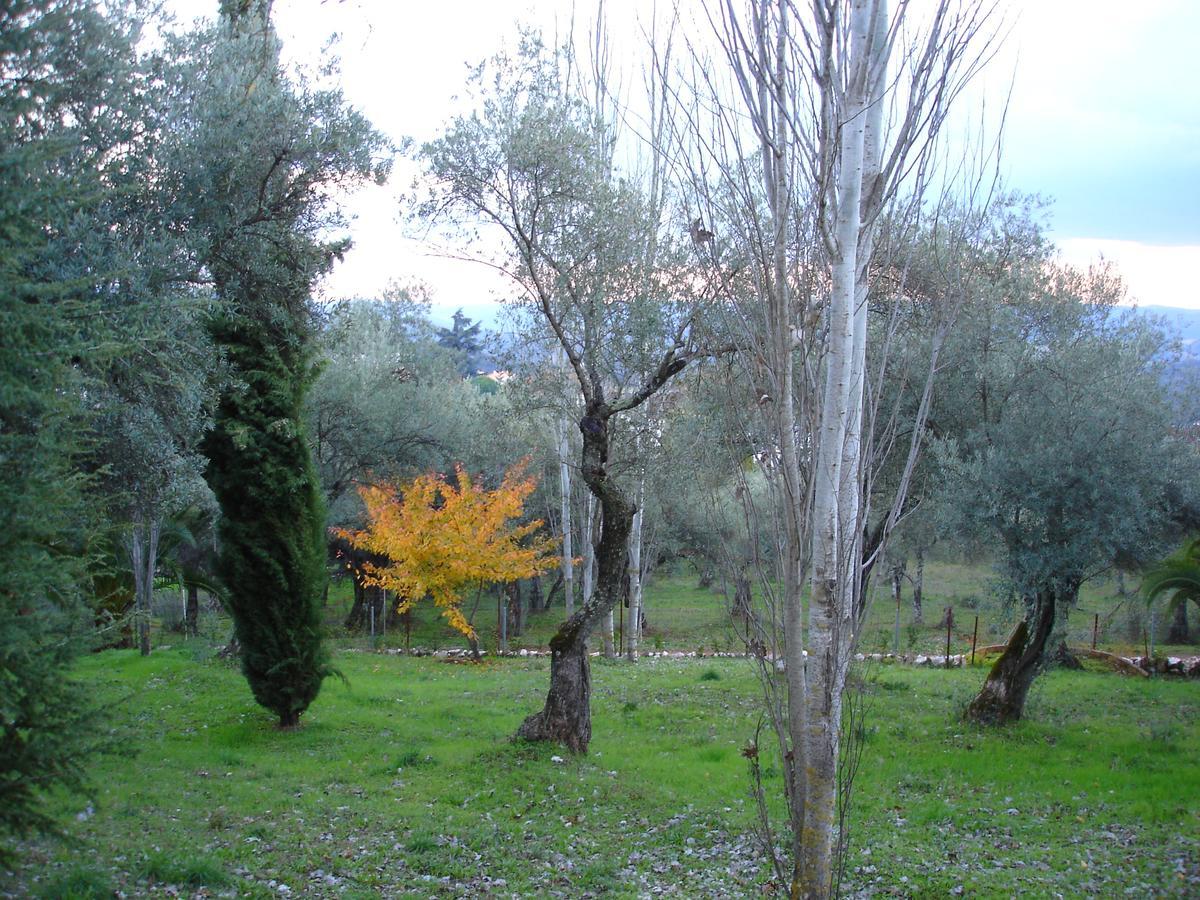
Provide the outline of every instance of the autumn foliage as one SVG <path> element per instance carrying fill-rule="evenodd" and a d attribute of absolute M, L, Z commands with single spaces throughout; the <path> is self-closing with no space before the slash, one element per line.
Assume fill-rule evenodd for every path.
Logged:
<path fill-rule="evenodd" d="M 513 523 L 523 515 L 524 503 L 536 486 L 536 479 L 526 476 L 523 462 L 508 470 L 500 487 L 490 491 L 476 485 L 460 465 L 453 483 L 437 473 L 421 476 L 406 485 L 384 484 L 359 488 L 369 518 L 366 530 L 337 532 L 355 547 L 388 558 L 388 565 L 366 565 L 366 582 L 395 592 L 399 598 L 398 611 L 404 613 L 416 602 L 428 594 L 453 627 L 469 638 L 475 635 L 461 609 L 462 591 L 485 583 L 508 582 L 546 572 L 559 563 L 553 554 L 558 542 L 547 535 L 534 536 L 543 525 L 541 519 L 521 526 Z"/>

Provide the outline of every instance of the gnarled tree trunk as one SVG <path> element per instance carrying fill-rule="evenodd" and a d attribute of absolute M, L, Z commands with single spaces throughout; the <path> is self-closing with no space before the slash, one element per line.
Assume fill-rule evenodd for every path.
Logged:
<path fill-rule="evenodd" d="M 586 753 L 591 735 L 590 700 L 590 669 L 587 645 L 588 637 L 620 599 L 626 566 L 626 554 L 635 508 L 631 501 L 610 478 L 607 468 L 611 408 L 602 402 L 590 402 L 579 425 L 583 436 L 582 477 L 601 505 L 602 517 L 599 543 L 596 551 L 598 570 L 595 591 L 550 639 L 551 659 L 550 686 L 544 708 L 524 720 L 517 733 L 518 738 L 534 741 L 554 741 L 577 753 Z"/>
<path fill-rule="evenodd" d="M 1032 608 L 1014 631 L 1003 653 L 993 666 L 979 693 L 968 707 L 964 718 L 983 724 L 1000 725 L 1016 721 L 1021 718 L 1031 684 L 1042 666 L 1047 646 L 1054 628 L 1058 602 L 1073 600 L 1076 585 L 1069 597 L 1049 587 L 1036 592 Z"/>

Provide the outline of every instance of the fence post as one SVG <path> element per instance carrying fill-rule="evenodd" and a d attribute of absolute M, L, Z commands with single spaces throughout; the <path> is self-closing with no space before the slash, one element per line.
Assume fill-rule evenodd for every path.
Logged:
<path fill-rule="evenodd" d="M 898 592 L 896 598 L 895 622 L 894 631 L 894 655 L 899 657 L 900 653 L 900 639 L 901 617 L 901 598 Z"/>
<path fill-rule="evenodd" d="M 946 641 L 945 668 L 950 668 L 950 655 L 951 633 L 953 622 L 953 612 L 952 607 L 946 607 L 946 618 L 947 628 Z"/>
<path fill-rule="evenodd" d="M 1100 613 L 1096 613 L 1095 617 L 1092 622 L 1092 649 L 1096 650 L 1096 639 L 1100 633 Z"/>
<path fill-rule="evenodd" d="M 974 618 L 974 624 L 970 663 L 973 667 L 975 659 L 975 654 L 977 643 L 978 624 L 979 618 L 977 613 Z"/>

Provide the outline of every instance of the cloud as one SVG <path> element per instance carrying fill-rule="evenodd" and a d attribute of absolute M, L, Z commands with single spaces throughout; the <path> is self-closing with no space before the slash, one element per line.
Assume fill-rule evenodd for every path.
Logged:
<path fill-rule="evenodd" d="M 1128 287 L 1130 301 L 1142 306 L 1157 305 L 1200 309 L 1200 281 L 1196 278 L 1200 270 L 1200 244 L 1186 245 L 1158 245 L 1121 240 L 1069 237 L 1056 240 L 1064 261 L 1075 265 L 1084 266 L 1103 260 L 1114 262 Z"/>

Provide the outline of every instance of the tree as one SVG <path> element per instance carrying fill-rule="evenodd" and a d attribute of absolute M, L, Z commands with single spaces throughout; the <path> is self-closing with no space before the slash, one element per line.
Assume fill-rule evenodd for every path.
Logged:
<path fill-rule="evenodd" d="M 145 338 L 121 282 L 139 275 L 125 252 L 126 224 L 118 216 L 130 196 L 144 195 L 138 61 L 134 48 L 138 22 L 123 11 L 86 0 L 27 0 L 0 6 L 0 282 L 0 581 L 0 832 L 20 834 L 53 826 L 42 806 L 44 796 L 57 788 L 82 789 L 87 757 L 101 745 L 98 713 L 87 688 L 70 678 L 70 663 L 92 634 L 92 619 L 87 603 L 89 548 L 95 545 L 102 505 L 91 457 L 96 393 L 103 391 L 113 364 Z"/>
<path fill-rule="evenodd" d="M 481 356 L 483 347 L 480 337 L 481 323 L 471 321 L 459 307 L 453 315 L 451 329 L 438 328 L 438 344 L 453 351 L 459 358 L 459 373 L 464 376 L 471 376 L 477 373 L 483 361 Z"/>
<path fill-rule="evenodd" d="M 1186 643 L 1189 638 L 1186 611 L 1188 600 L 1200 605 L 1200 540 L 1193 540 L 1142 574 L 1141 590 L 1149 607 L 1160 595 L 1169 594 L 1168 608 L 1173 614 L 1172 626 L 1167 638 L 1167 643 Z"/>
<path fill-rule="evenodd" d="M 183 621 L 184 633 L 189 637 L 197 637 L 199 633 L 199 592 L 203 590 L 215 598 L 222 598 L 224 593 L 216 578 L 217 559 L 216 526 L 219 511 L 211 492 L 205 491 L 192 503 L 171 517 L 160 540 L 160 548 L 163 552 L 165 566 L 186 595 Z"/>
<path fill-rule="evenodd" d="M 305 401 L 305 417 L 329 513 L 329 523 L 345 527 L 361 524 L 361 506 L 355 487 L 376 480 L 407 478 L 420 471 L 445 470 L 472 438 L 480 404 L 477 390 L 457 376 L 453 355 L 437 343 L 435 330 L 428 318 L 428 303 L 419 288 L 391 286 L 378 301 L 358 300 L 339 303 L 323 318 L 318 339 L 322 370 Z"/>
<path fill-rule="evenodd" d="M 454 119 L 444 134 L 421 151 L 432 185 L 419 215 L 476 227 L 481 220 L 498 229 L 507 251 L 492 263 L 511 277 L 523 303 L 564 354 L 584 403 L 578 425 L 582 438 L 580 474 L 602 509 L 595 592 L 551 638 L 551 683 L 543 710 L 527 718 L 517 733 L 522 739 L 558 741 L 574 752 L 585 752 L 591 737 L 588 637 L 622 598 L 635 504 L 609 468 L 612 433 L 620 418 L 645 402 L 691 364 L 714 353 L 701 313 L 703 305 L 684 269 L 685 248 L 664 222 L 664 187 L 653 165 L 647 182 L 617 173 L 614 158 L 614 122 L 602 63 L 594 64 L 590 97 L 581 86 L 576 58 L 566 52 L 548 52 L 537 38 L 526 34 L 515 57 L 498 57 L 475 78 L 484 89 L 477 112 Z"/>
<path fill-rule="evenodd" d="M 220 24 L 171 45 L 180 58 L 169 92 L 173 129 L 170 139 L 179 205 L 186 211 L 197 277 L 210 284 L 220 304 L 209 325 L 229 370 L 205 445 L 206 477 L 220 505 L 220 573 L 241 654 L 243 671 L 258 702 L 278 714 L 280 727 L 295 727 L 331 670 L 321 634 L 320 607 L 326 577 L 324 511 L 302 417 L 305 396 L 315 378 L 313 330 L 309 308 L 311 285 L 342 255 L 347 241 L 335 234 L 341 219 L 329 198 L 337 192 L 385 175 L 387 145 L 336 91 L 301 89 L 283 70 L 266 0 L 222 3 Z"/>
<path fill-rule="evenodd" d="M 952 102 L 989 54 L 986 4 L 938 2 L 923 29 L 910 27 L 906 2 L 891 12 L 885 0 L 816 0 L 808 7 L 783 0 L 755 0 L 740 11 L 728 0 L 711 11 L 722 53 L 731 68 L 739 115 L 732 114 L 723 80 L 698 59 L 692 71 L 696 99 L 680 110 L 681 130 L 693 157 L 691 180 L 703 214 L 693 240 L 745 345 L 741 362 L 774 440 L 764 452 L 781 516 L 778 566 L 781 651 L 786 660 L 785 684 L 780 686 L 768 654 L 760 653 L 760 671 L 779 745 L 791 828 L 792 871 L 776 870 L 796 897 L 825 897 L 835 890 L 834 856 L 842 695 L 863 613 L 870 570 L 900 518 L 921 446 L 941 341 L 952 320 L 956 303 L 931 304 L 940 319 L 926 368 L 911 379 L 916 401 L 905 441 L 889 411 L 878 406 L 894 341 L 884 341 L 875 360 L 867 358 L 872 329 L 894 337 L 905 288 L 889 291 L 883 328 L 871 325 L 883 272 L 902 283 L 903 262 L 883 238 L 906 233 L 924 205 L 931 148 Z M 896 453 L 899 473 L 883 503 L 873 490 L 881 461 Z M 801 600 L 806 581 L 812 602 Z"/>
<path fill-rule="evenodd" d="M 201 478 L 201 462 L 196 450 L 207 417 L 200 405 L 204 402 L 203 392 L 182 392 L 198 405 L 170 404 L 179 415 L 168 425 L 151 403 L 111 399 L 111 407 L 97 422 L 98 439 L 95 457 L 105 462 L 101 481 L 107 489 L 107 511 L 119 524 L 120 542 L 125 550 L 133 579 L 138 647 L 142 655 L 150 654 L 150 622 L 154 584 L 157 574 L 164 528 L 172 517 L 198 501 L 207 490 Z M 193 372 L 203 380 L 207 367 L 201 364 Z M 175 393 L 170 387 L 163 393 Z"/>
<path fill-rule="evenodd" d="M 1023 617 L 966 714 L 981 723 L 1002 724 L 1021 718 L 1030 686 L 1046 660 L 1084 581 L 1109 569 L 1119 557 L 1147 558 L 1172 529 L 1172 484 L 1193 481 L 1194 462 L 1173 434 L 1171 410 L 1160 378 L 1168 350 L 1162 334 L 1137 315 L 1116 311 L 1124 288 L 1108 269 L 1076 270 L 1053 263 L 1036 234 L 1026 250 L 1013 253 L 995 273 L 994 290 L 968 307 L 955 337 L 954 357 L 938 420 L 964 423 L 960 432 L 945 435 L 938 453 L 950 501 L 941 506 L 954 530 L 990 536 L 1000 549 L 997 591 L 1023 607 Z"/>
<path fill-rule="evenodd" d="M 553 552 L 558 542 L 541 533 L 544 523 L 539 519 L 520 526 L 512 524 L 524 514 L 524 502 L 536 487 L 536 481 L 524 475 L 524 463 L 509 469 L 499 487 L 491 491 L 476 485 L 460 466 L 452 482 L 435 473 L 419 477 L 403 487 L 389 484 L 361 487 L 360 493 L 367 510 L 368 528 L 357 532 L 339 530 L 338 534 L 355 546 L 387 561 L 364 564 L 368 582 L 396 593 L 399 613 L 407 612 L 424 597 L 430 596 L 450 625 L 476 644 L 475 631 L 461 611 L 462 592 L 469 587 L 512 582 L 543 573 L 558 565 Z"/>

